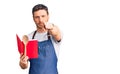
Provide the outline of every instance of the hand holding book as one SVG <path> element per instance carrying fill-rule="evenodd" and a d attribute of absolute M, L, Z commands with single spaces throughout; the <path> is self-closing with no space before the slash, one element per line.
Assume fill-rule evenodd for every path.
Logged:
<path fill-rule="evenodd" d="M 25 55 L 29 57 L 29 59 L 36 58 L 38 58 L 38 41 L 36 40 L 28 40 L 28 37 L 25 35 L 24 35 L 22 40 L 24 41 L 21 41 L 19 37 L 17 36 L 19 35 L 16 35 L 17 41 L 18 50 L 20 54 L 23 53 Z"/>

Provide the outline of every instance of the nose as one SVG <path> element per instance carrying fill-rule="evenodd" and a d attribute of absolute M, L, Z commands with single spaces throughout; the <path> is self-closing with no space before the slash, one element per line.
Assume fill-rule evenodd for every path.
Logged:
<path fill-rule="evenodd" d="M 42 22 L 43 22 L 42 18 L 40 17 L 39 16 L 39 21 Z"/>

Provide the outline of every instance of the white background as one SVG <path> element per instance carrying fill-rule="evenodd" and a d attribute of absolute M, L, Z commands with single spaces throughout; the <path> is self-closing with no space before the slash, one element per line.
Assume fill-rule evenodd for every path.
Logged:
<path fill-rule="evenodd" d="M 48 6 L 50 14 L 50 22 L 52 22 L 59 26 L 63 33 L 63 41 L 61 47 L 59 58 L 58 66 L 59 74 L 120 74 L 120 4 L 119 0 L 1 0 L 0 3 L 0 74 L 27 74 L 29 69 L 23 70 L 19 67 L 19 54 L 17 49 L 16 38 L 16 34 L 17 34 L 21 37 L 22 35 L 27 34 L 35 30 L 35 25 L 32 18 L 32 7 L 38 3 L 42 3 Z"/>

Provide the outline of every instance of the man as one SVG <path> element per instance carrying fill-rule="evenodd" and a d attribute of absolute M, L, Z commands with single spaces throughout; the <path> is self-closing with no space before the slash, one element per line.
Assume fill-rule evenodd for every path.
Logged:
<path fill-rule="evenodd" d="M 48 23 L 49 18 L 49 14 L 48 9 L 45 5 L 41 4 L 38 4 L 34 6 L 32 10 L 33 18 L 34 21 L 36 25 L 37 30 L 36 30 L 32 32 L 28 35 L 29 39 L 37 39 L 38 41 L 38 58 L 34 59 L 28 59 L 28 57 L 23 54 L 20 55 L 20 66 L 22 69 L 26 69 L 28 66 L 28 61 L 30 61 L 30 63 L 29 74 L 58 74 L 57 65 L 57 60 L 59 48 L 61 40 L 61 33 L 58 27 L 55 25 L 51 23 Z"/>

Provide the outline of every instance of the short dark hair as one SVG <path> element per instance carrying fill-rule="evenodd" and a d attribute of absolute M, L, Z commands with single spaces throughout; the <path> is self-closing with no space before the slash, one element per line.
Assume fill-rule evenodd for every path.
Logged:
<path fill-rule="evenodd" d="M 32 10 L 32 14 L 34 14 L 35 11 L 41 10 L 45 10 L 47 13 L 48 14 L 49 14 L 48 9 L 48 7 L 42 4 L 38 4 L 34 6 Z"/>

